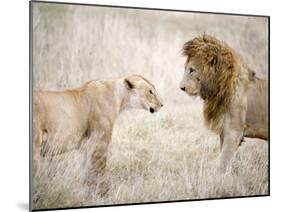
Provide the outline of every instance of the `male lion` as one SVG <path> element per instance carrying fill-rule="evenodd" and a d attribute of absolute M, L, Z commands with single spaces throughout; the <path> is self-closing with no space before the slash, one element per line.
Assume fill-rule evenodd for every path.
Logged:
<path fill-rule="evenodd" d="M 249 69 L 244 63 L 238 54 L 226 44 L 210 36 L 204 35 L 205 36 L 195 38 L 185 43 L 183 49 L 183 53 L 187 58 L 184 75 L 179 88 L 192 96 L 200 96 L 204 101 L 203 113 L 206 126 L 211 130 L 220 136 L 220 145 L 221 149 L 220 162 L 220 166 L 222 170 L 226 169 L 228 163 L 233 156 L 237 148 L 243 140 L 244 136 L 256 138 L 267 139 L 268 135 L 268 85 L 267 80 L 263 80 L 256 77 L 254 72 Z"/>
<path fill-rule="evenodd" d="M 34 133 L 33 142 L 34 164 L 34 173 L 35 177 L 40 176 L 40 154 L 42 147 L 47 145 L 53 147 L 52 155 L 78 148 L 84 138 L 90 139 L 98 135 L 100 136 L 98 140 L 91 139 L 95 146 L 91 156 L 91 168 L 96 173 L 103 174 L 105 170 L 107 157 L 106 154 L 111 140 L 114 123 L 120 113 L 131 108 L 148 110 L 152 113 L 156 112 L 163 106 L 159 96 L 153 84 L 141 76 L 133 75 L 128 77 L 101 81 L 90 81 L 81 86 L 80 88 L 62 91 L 35 91 L 33 95 L 33 125 Z"/>

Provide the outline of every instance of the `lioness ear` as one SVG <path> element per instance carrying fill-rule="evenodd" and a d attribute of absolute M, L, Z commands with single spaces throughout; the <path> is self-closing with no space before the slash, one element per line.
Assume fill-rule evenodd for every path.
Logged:
<path fill-rule="evenodd" d="M 124 82 L 125 82 L 126 87 L 129 89 L 133 89 L 134 87 L 133 83 L 129 81 L 129 80 L 125 78 Z"/>

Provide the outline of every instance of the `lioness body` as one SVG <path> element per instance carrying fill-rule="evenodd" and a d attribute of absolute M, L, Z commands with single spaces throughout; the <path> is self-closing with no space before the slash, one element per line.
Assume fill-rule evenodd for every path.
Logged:
<path fill-rule="evenodd" d="M 91 156 L 91 169 L 98 173 L 103 173 L 106 165 L 106 153 L 111 139 L 114 123 L 120 113 L 125 110 L 132 108 L 149 110 L 151 112 L 159 110 L 162 104 L 158 95 L 153 85 L 147 80 L 140 76 L 134 75 L 129 77 L 102 81 L 91 81 L 76 89 L 61 91 L 35 91 L 33 97 L 33 114 L 34 138 L 33 142 L 34 162 L 34 172 L 35 176 L 39 176 L 40 172 L 40 152 L 42 151 L 43 141 L 49 148 L 49 154 L 54 155 L 79 147 L 84 138 L 92 139 L 95 144 L 94 151 Z"/>
<path fill-rule="evenodd" d="M 88 112 L 82 113 L 80 111 L 89 111 L 86 101 L 85 96 L 81 91 L 77 90 L 77 91 L 58 92 L 46 91 L 42 91 L 34 92 L 34 119 L 35 133 L 40 133 L 42 136 L 40 141 L 45 141 L 52 142 L 56 139 L 56 146 L 54 150 L 60 152 L 64 151 L 63 147 L 64 148 L 68 148 L 68 150 L 78 146 L 79 142 L 86 133 L 88 126 L 88 118 L 87 116 Z"/>

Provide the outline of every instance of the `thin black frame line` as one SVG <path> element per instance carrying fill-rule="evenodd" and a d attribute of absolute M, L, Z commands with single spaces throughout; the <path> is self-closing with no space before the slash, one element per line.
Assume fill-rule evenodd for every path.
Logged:
<path fill-rule="evenodd" d="M 271 195 L 265 194 L 264 195 L 260 195 L 244 196 L 225 197 L 217 197 L 208 199 L 208 198 L 197 199 L 181 200 L 162 201 L 148 202 L 131 203 L 127 203 L 107 205 L 95 205 L 87 206 L 73 207 L 51 208 L 35 209 L 30 211 L 48 211 L 59 210 L 78 209 L 96 208 L 107 207 L 112 207 L 129 206 L 144 205 L 157 204 L 176 203 L 194 202 L 198 201 L 215 200 L 237 199 L 253 198 L 262 197 L 268 197 Z"/>
<path fill-rule="evenodd" d="M 155 8 L 139 7 L 135 6 L 131 6 L 115 5 L 96 4 L 86 3 L 79 3 L 69 2 L 49 1 L 31 0 L 31 2 L 38 3 L 60 4 L 69 5 L 89 6 L 104 7 L 115 8 L 128 9 L 147 10 L 161 11 L 178 12 L 196 13 L 207 14 L 221 15 L 244 16 L 257 17 L 261 17 L 265 18 L 270 16 L 268 15 L 262 15 L 237 13 L 213 12 L 204 11 L 188 10 L 173 9 Z"/>
<path fill-rule="evenodd" d="M 270 195 L 270 163 L 270 15 L 268 18 L 268 194 Z"/>
<path fill-rule="evenodd" d="M 33 191 L 33 175 L 32 177 L 33 171 L 33 125 L 32 121 L 33 113 L 33 5 L 31 0 L 29 3 L 29 210 L 32 211 L 33 205 L 32 197 Z"/>
<path fill-rule="evenodd" d="M 91 4 L 79 3 L 61 2 L 43 1 L 31 0 L 29 9 L 30 14 L 29 27 L 29 43 L 30 41 L 29 50 L 29 90 L 30 88 L 29 97 L 30 102 L 29 109 L 30 116 L 29 125 L 29 144 L 32 148 L 32 130 L 33 126 L 32 121 L 32 108 L 33 86 L 33 75 L 32 70 L 33 66 L 32 61 L 33 61 L 31 55 L 33 56 L 32 46 L 33 44 L 32 12 L 32 3 L 44 3 L 55 4 L 76 5 L 89 6 L 102 7 L 117 8 L 132 9 L 164 11 L 174 12 L 193 13 L 209 14 L 222 15 L 243 16 L 258 17 L 267 18 L 268 22 L 268 193 L 259 195 L 238 196 L 224 197 L 205 198 L 199 199 L 175 200 L 165 201 L 147 202 L 131 203 L 118 204 L 104 205 L 96 205 L 76 207 L 56 208 L 36 209 L 32 209 L 32 190 L 33 184 L 31 188 L 32 180 L 32 173 L 33 165 L 32 167 L 33 157 L 33 152 L 30 147 L 29 155 L 30 153 L 29 162 L 29 178 L 29 198 L 29 211 L 46 211 L 57 210 L 80 209 L 90 208 L 107 207 L 123 206 L 138 205 L 155 204 L 168 203 L 174 203 L 196 201 L 214 200 L 235 199 L 247 198 L 260 197 L 265 197 L 270 196 L 270 16 L 266 15 L 239 14 L 231 13 L 211 12 L 201 11 L 179 10 L 169 9 L 151 8 L 137 7 L 123 6 L 109 5 Z"/>

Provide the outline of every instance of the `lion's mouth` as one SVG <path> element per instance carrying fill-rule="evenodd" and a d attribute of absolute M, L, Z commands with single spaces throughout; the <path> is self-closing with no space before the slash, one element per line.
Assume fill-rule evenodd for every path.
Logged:
<path fill-rule="evenodd" d="M 198 92 L 195 90 L 194 92 L 194 90 L 189 88 L 185 88 L 184 92 L 185 91 L 189 96 L 198 96 Z"/>
<path fill-rule="evenodd" d="M 198 96 L 198 93 L 196 92 L 188 92 L 186 93 L 190 96 Z"/>

